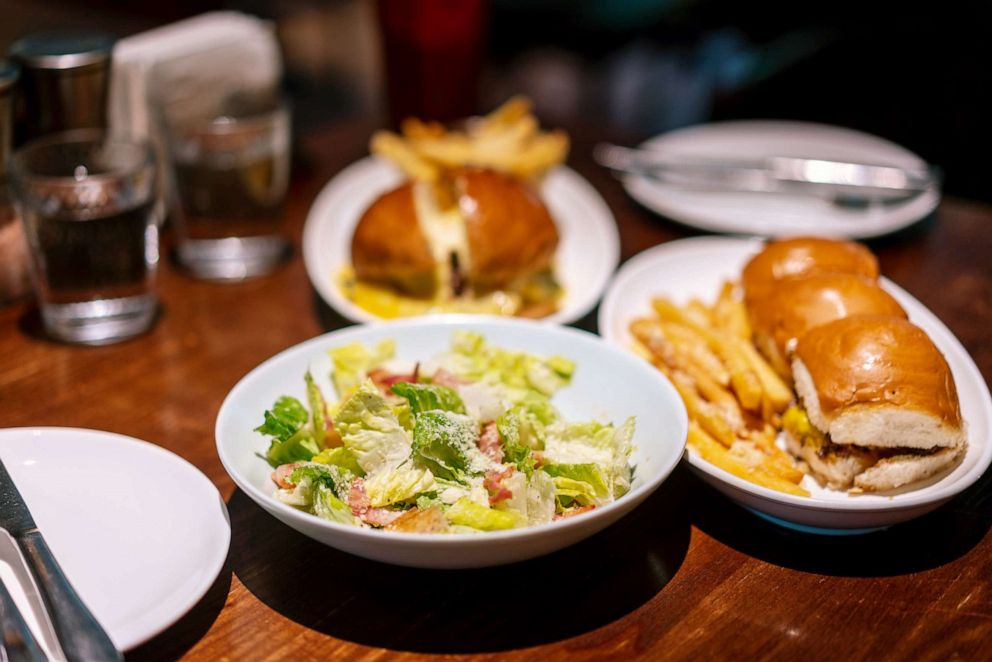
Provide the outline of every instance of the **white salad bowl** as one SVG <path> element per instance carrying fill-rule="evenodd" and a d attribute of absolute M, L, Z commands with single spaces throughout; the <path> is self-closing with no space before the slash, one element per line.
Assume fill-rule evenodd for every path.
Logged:
<path fill-rule="evenodd" d="M 499 565 L 532 558 L 564 548 L 605 528 L 635 508 L 665 480 L 683 456 L 687 431 L 687 413 L 674 388 L 659 372 L 641 360 L 585 332 L 534 321 L 453 315 L 346 328 L 314 338 L 277 354 L 248 373 L 228 394 L 219 412 L 215 430 L 218 452 L 224 467 L 241 490 L 273 516 L 303 534 L 342 551 L 375 560 L 407 566 L 434 568 L 467 568 Z M 414 361 L 430 357 L 448 349 L 452 332 L 464 329 L 480 333 L 494 346 L 544 355 L 561 355 L 577 363 L 571 384 L 554 395 L 552 402 L 566 419 L 576 421 L 594 419 L 621 425 L 630 415 L 637 419 L 631 463 L 635 468 L 631 491 L 614 502 L 573 517 L 533 527 L 474 534 L 420 534 L 376 530 L 330 522 L 275 500 L 270 465 L 263 459 L 269 440 L 252 430 L 261 423 L 264 413 L 281 394 L 305 399 L 304 372 L 309 368 L 327 394 L 333 393 L 329 378 L 331 363 L 327 350 L 350 342 L 372 344 L 383 339 L 395 339 L 397 359 Z"/>

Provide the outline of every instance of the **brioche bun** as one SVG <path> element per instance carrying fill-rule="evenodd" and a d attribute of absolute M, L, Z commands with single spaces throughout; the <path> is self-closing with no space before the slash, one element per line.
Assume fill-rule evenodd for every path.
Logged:
<path fill-rule="evenodd" d="M 528 185 L 510 175 L 482 169 L 461 169 L 451 172 L 449 178 L 438 184 L 408 182 L 380 196 L 366 210 L 356 226 L 351 247 L 353 268 L 359 280 L 388 285 L 406 294 L 417 297 L 431 297 L 448 284 L 442 281 L 449 277 L 463 279 L 477 292 L 512 287 L 534 274 L 549 268 L 559 239 L 557 229 L 545 205 Z M 453 213 L 456 227 L 444 230 L 463 238 L 455 252 L 462 272 L 451 277 L 448 255 L 439 256 L 436 233 L 425 231 L 426 224 L 442 214 L 449 220 Z"/>
<path fill-rule="evenodd" d="M 873 254 L 863 245 L 854 242 L 814 237 L 797 237 L 770 242 L 745 265 L 742 274 L 742 283 L 746 300 L 765 296 L 783 280 L 817 274 L 832 274 L 841 273 L 854 275 L 875 281 L 879 273 L 878 263 Z"/>
<path fill-rule="evenodd" d="M 429 244 L 419 225 L 414 199 L 414 184 L 408 182 L 379 196 L 362 215 L 353 235 L 351 250 L 353 268 L 357 278 L 365 281 L 384 284 L 415 297 L 430 297 L 437 286 L 435 263 Z"/>
<path fill-rule="evenodd" d="M 518 281 L 550 266 L 559 238 L 558 232 L 549 212 L 537 194 L 525 183 L 511 175 L 490 170 L 466 169 L 456 172 L 453 179 L 459 206 L 465 219 L 470 256 L 469 280 L 476 288 L 493 289 L 509 287 Z"/>
<path fill-rule="evenodd" d="M 811 425 L 828 437 L 826 443 L 808 445 L 788 432 L 786 441 L 790 451 L 806 461 L 818 480 L 836 488 L 853 486 L 866 491 L 888 491 L 923 480 L 951 468 L 964 453 L 966 438 L 954 381 L 947 362 L 925 332 L 899 316 L 855 315 L 824 324 L 807 332 L 797 341 L 792 366 L 796 391 Z"/>
<path fill-rule="evenodd" d="M 856 314 L 875 314 L 906 318 L 906 313 L 894 298 L 878 286 L 875 281 L 848 274 L 820 274 L 780 281 L 774 290 L 748 300 L 747 307 L 755 344 L 779 373 L 786 378 L 790 377 L 789 356 L 797 339 L 816 326 Z"/>

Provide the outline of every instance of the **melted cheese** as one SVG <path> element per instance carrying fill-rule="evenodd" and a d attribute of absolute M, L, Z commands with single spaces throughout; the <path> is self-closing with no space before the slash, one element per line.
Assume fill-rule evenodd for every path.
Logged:
<path fill-rule="evenodd" d="M 414 202 L 419 226 L 425 237 L 435 261 L 438 280 L 443 291 L 442 297 L 451 297 L 451 254 L 456 253 L 461 271 L 467 274 L 470 263 L 470 258 L 465 220 L 458 206 L 445 210 L 438 205 L 432 185 L 428 183 L 419 182 L 414 185 Z"/>

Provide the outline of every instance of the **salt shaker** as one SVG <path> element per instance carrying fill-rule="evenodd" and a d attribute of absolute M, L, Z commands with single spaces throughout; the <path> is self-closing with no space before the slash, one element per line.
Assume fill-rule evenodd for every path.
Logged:
<path fill-rule="evenodd" d="M 86 31 L 58 31 L 32 34 L 19 40 L 10 47 L 10 56 L 22 69 L 21 93 L 23 110 L 18 129 L 23 131 L 22 141 L 48 134 L 80 128 L 106 128 L 111 55 L 115 38 L 107 33 Z"/>

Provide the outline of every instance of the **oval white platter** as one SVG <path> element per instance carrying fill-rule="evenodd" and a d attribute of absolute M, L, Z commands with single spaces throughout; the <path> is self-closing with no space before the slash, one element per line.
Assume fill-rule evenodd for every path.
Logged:
<path fill-rule="evenodd" d="M 854 495 L 821 487 L 808 475 L 802 484 L 812 493 L 810 497 L 788 495 L 748 482 L 703 460 L 691 448 L 687 452 L 688 461 L 699 476 L 732 499 L 761 515 L 797 529 L 821 533 L 859 533 L 905 521 L 933 510 L 975 482 L 992 463 L 992 398 L 980 371 L 959 341 L 936 316 L 907 292 L 883 277 L 879 282 L 906 310 L 912 322 L 927 332 L 948 361 L 955 380 L 968 433 L 968 450 L 962 462 L 951 472 L 919 488 L 886 495 Z M 599 331 L 607 342 L 628 349 L 633 345 L 628 326 L 635 318 L 651 315 L 650 298 L 662 295 L 680 304 L 695 296 L 707 302 L 714 301 L 724 280 L 737 280 L 745 262 L 763 246 L 760 239 L 705 237 L 673 241 L 644 251 L 625 263 L 611 283 L 599 311 Z"/>

